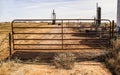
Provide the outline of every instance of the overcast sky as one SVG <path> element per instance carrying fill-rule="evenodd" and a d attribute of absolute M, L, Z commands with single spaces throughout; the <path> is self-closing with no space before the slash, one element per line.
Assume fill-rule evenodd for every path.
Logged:
<path fill-rule="evenodd" d="M 117 0 L 0 0 L 0 21 L 11 21 L 15 19 L 23 18 L 23 19 L 27 18 L 26 19 L 30 18 L 35 19 L 51 18 L 52 9 L 55 9 L 56 14 L 58 19 L 61 18 L 71 18 L 69 19 L 74 18 L 78 19 L 81 18 L 94 18 L 95 15 L 96 17 L 96 3 L 98 2 L 100 7 L 102 8 L 102 18 L 106 18 L 112 20 L 116 20 L 117 6 Z"/>

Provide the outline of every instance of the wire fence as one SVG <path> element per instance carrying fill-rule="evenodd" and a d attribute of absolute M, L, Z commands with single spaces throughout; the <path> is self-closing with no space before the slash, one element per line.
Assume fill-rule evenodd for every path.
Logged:
<path fill-rule="evenodd" d="M 2 52 L 4 50 L 9 48 L 8 43 L 9 45 L 9 34 L 6 34 L 5 36 L 0 43 L 0 52 Z M 7 45 L 4 45 L 5 44 Z"/>
<path fill-rule="evenodd" d="M 3 52 L 5 51 L 8 52 L 9 50 L 9 34 L 6 34 L 4 38 L 2 40 L 1 38 L 0 45 L 0 66 L 2 66 L 3 61 L 2 57 L 3 59 L 4 56 Z"/>
<path fill-rule="evenodd" d="M 0 41 L 0 60 L 4 57 L 4 53 L 5 55 L 8 54 L 9 50 L 9 34 L 8 33 L 1 36 L 5 38 L 2 38 Z"/>

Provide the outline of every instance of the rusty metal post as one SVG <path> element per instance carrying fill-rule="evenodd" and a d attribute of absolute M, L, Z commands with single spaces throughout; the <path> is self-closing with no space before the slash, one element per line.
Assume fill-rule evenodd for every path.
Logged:
<path fill-rule="evenodd" d="M 64 49 L 63 46 L 63 39 L 64 35 L 63 30 L 63 19 L 62 22 L 62 30 L 61 28 L 62 32 L 62 49 Z"/>
<path fill-rule="evenodd" d="M 10 58 L 12 54 L 11 45 L 11 34 L 9 32 L 9 52 Z"/>
<path fill-rule="evenodd" d="M 14 50 L 14 24 L 13 26 L 14 22 L 14 19 L 11 24 L 12 35 L 11 38 L 12 36 L 11 41 L 12 39 L 11 43 L 12 41 L 12 47 L 13 45 L 12 49 Z"/>
<path fill-rule="evenodd" d="M 110 38 L 109 39 L 109 46 L 111 46 L 111 42 L 112 34 L 111 36 L 112 30 L 111 32 L 112 26 L 112 24 L 110 20 L 110 25 L 109 34 Z"/>
<path fill-rule="evenodd" d="M 114 20 L 112 20 L 112 39 L 114 36 L 114 27 L 115 23 L 114 25 Z"/>

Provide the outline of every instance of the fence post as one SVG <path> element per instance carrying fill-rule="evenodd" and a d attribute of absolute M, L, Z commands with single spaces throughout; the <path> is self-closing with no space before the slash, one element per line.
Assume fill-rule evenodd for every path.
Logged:
<path fill-rule="evenodd" d="M 62 51 L 64 49 L 63 44 L 64 44 L 63 41 L 64 34 L 63 31 L 63 19 L 62 22 Z"/>
<path fill-rule="evenodd" d="M 9 33 L 9 52 L 10 58 L 12 54 L 11 47 L 11 33 Z"/>
<path fill-rule="evenodd" d="M 114 36 L 114 20 L 112 20 L 112 39 Z"/>

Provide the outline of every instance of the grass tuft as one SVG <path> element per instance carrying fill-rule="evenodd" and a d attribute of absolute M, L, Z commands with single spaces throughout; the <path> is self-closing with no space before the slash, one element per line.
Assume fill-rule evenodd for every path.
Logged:
<path fill-rule="evenodd" d="M 105 62 L 108 67 L 109 67 L 111 71 L 117 75 L 120 75 L 120 39 L 116 39 L 118 40 L 112 40 L 113 46 L 112 44 L 113 48 L 111 52 L 112 57 L 108 58 L 107 56 L 106 58 L 106 62 Z"/>
<path fill-rule="evenodd" d="M 57 68 L 70 69 L 72 69 L 74 67 L 75 57 L 73 53 L 56 53 L 54 57 L 54 63 L 56 67 Z"/>

